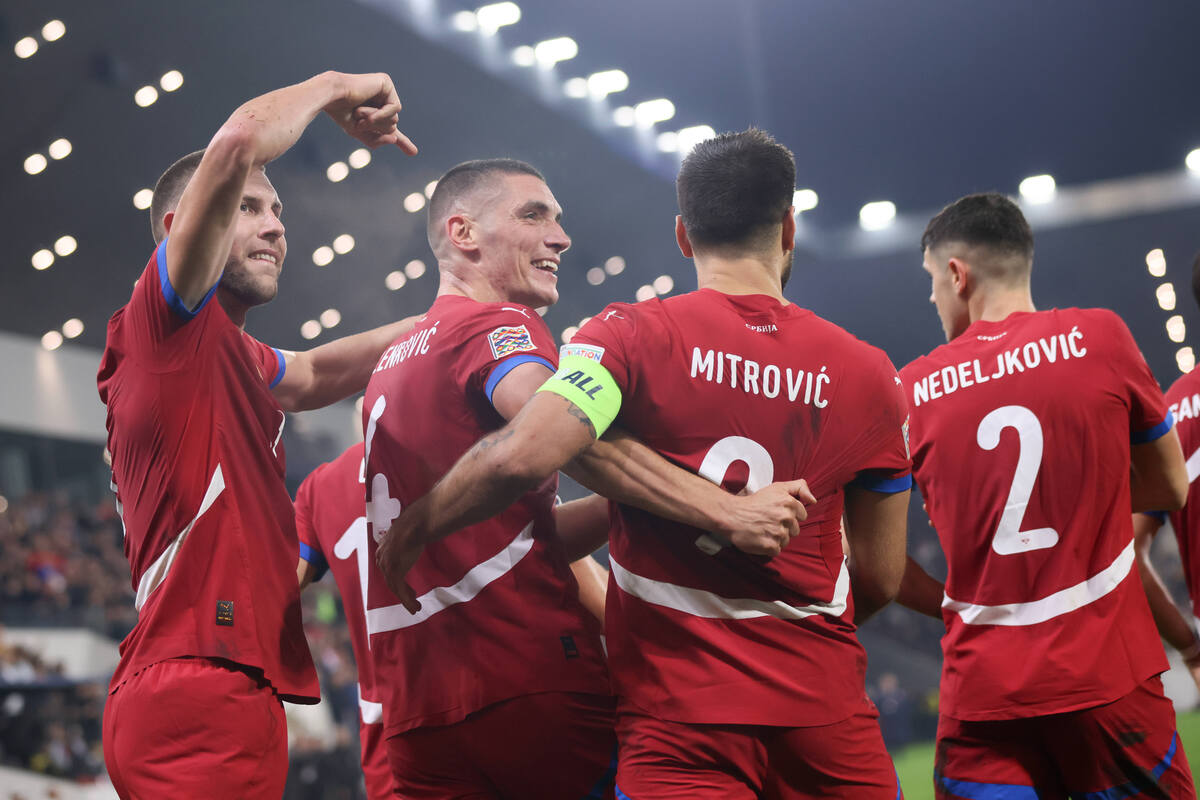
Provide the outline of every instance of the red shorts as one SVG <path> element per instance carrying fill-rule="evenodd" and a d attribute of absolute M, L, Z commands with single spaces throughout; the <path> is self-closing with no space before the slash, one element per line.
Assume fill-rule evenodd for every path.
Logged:
<path fill-rule="evenodd" d="M 287 744 L 286 721 L 281 702 L 267 681 L 228 662 L 203 658 L 176 658 L 153 664 L 130 677 L 108 696 L 103 719 L 103 745 L 108 774 L 121 798 L 186 800 L 190 798 L 281 798 L 287 778 Z"/>
<path fill-rule="evenodd" d="M 1125 798 L 1130 797 L 1196 799 L 1191 773 L 1176 731 L 1173 705 L 1163 694 L 1161 680 L 1155 676 L 1121 699 L 1105 705 L 1074 712 L 1021 719 L 990 721 L 962 721 L 942 716 L 939 722 L 935 776 L 936 796 L 941 800 L 961 798 L 1037 798 L 1041 800 L 1062 800 L 1069 797 Z"/>
<path fill-rule="evenodd" d="M 797 800 L 804 798 L 845 798 L 849 800 L 897 800 L 902 797 L 895 770 L 882 740 L 875 709 L 864 697 L 864 709 L 850 718 L 830 725 L 790 728 L 769 726 L 685 724 L 622 711 L 618 714 L 619 762 L 616 795 L 619 800 Z"/>
<path fill-rule="evenodd" d="M 452 725 L 412 729 L 386 740 L 397 794 L 407 800 L 479 800 L 497 798 L 520 798 L 524 800 L 611 800 L 615 770 L 614 699 L 610 696 L 575 693 L 550 692 L 519 697 L 491 705 Z"/>
<path fill-rule="evenodd" d="M 383 736 L 383 723 L 379 722 L 368 724 L 362 721 L 361 716 L 359 728 L 361 749 L 361 760 L 365 781 L 367 800 L 381 800 L 394 797 L 393 780 L 387 757 L 387 749 Z"/>

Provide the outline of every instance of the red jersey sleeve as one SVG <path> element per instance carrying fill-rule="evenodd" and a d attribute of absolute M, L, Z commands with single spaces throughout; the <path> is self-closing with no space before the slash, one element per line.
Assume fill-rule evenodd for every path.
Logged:
<path fill-rule="evenodd" d="M 637 327 L 637 310 L 635 306 L 624 303 L 609 304 L 600 314 L 591 318 L 575 335 L 570 343 L 562 348 L 563 355 L 572 352 L 572 347 L 583 348 L 578 353 L 599 361 L 610 373 L 623 394 L 634 391 L 629 344 L 636 341 Z"/>
<path fill-rule="evenodd" d="M 1113 312 L 1101 309 L 1100 314 L 1107 320 L 1111 338 L 1111 349 L 1114 357 L 1106 361 L 1116 376 L 1118 385 L 1124 387 L 1130 418 L 1130 444 L 1142 444 L 1154 441 L 1169 432 L 1175 423 L 1168 409 L 1165 397 L 1135 341 L 1123 320 Z"/>
<path fill-rule="evenodd" d="M 295 521 L 299 543 L 300 558 L 313 565 L 316 570 L 315 580 L 320 579 L 328 569 L 328 561 L 321 548 L 320 540 L 315 529 L 314 520 L 314 489 L 315 479 L 321 467 L 303 481 L 297 493 L 294 505 Z"/>
<path fill-rule="evenodd" d="M 557 368 L 557 352 L 552 335 L 543 320 L 532 310 L 520 305 L 505 305 L 490 311 L 481 322 L 479 332 L 466 343 L 466 357 L 459 363 L 467 376 L 466 385 L 469 392 L 482 392 L 490 405 L 495 389 L 503 378 L 516 367 L 529 362 L 540 363 L 553 373 Z"/>
<path fill-rule="evenodd" d="M 877 357 L 874 368 L 862 372 L 862 382 L 856 389 L 856 396 L 863 405 L 862 415 L 856 415 L 867 430 L 867 440 L 864 448 L 865 460 L 855 483 L 864 488 L 879 492 L 894 493 L 910 489 L 912 485 L 912 468 L 908 440 L 908 406 L 902 382 L 892 363 L 882 351 L 874 351 Z"/>
<path fill-rule="evenodd" d="M 286 361 L 282 351 L 264 344 L 248 334 L 243 334 L 246 342 L 264 381 L 272 389 L 282 380 L 286 372 Z"/>
<path fill-rule="evenodd" d="M 167 269 L 167 239 L 163 239 L 136 284 L 125 312 L 131 334 L 141 356 L 155 356 L 165 368 L 180 367 L 198 349 L 206 327 L 204 317 L 216 288 L 216 283 L 195 308 L 188 309 L 172 287 Z"/>

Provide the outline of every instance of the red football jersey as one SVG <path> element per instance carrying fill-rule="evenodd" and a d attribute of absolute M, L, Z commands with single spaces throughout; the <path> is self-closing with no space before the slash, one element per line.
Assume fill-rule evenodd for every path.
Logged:
<path fill-rule="evenodd" d="M 318 580 L 328 569 L 332 574 L 343 602 L 359 676 L 360 711 L 364 723 L 371 724 L 382 722 L 382 709 L 374 690 L 374 672 L 367 642 L 365 615 L 368 558 L 367 551 L 367 528 L 364 503 L 365 467 L 363 443 L 352 446 L 336 459 L 318 467 L 300 484 L 295 501 L 295 517 L 301 557 L 315 567 Z"/>
<path fill-rule="evenodd" d="M 1170 410 L 1177 423 L 1177 429 L 1187 463 L 1189 486 L 1188 498 L 1184 508 L 1168 515 L 1175 531 L 1194 618 L 1200 607 L 1200 526 L 1200 484 L 1195 480 L 1200 474 L 1200 370 L 1194 370 L 1179 378 L 1165 394 Z"/>
<path fill-rule="evenodd" d="M 552 510 L 558 476 L 548 479 L 494 518 L 429 544 L 406 578 L 424 606 L 417 615 L 409 614 L 387 588 L 375 564 L 376 533 L 387 528 L 405 505 L 423 496 L 477 440 L 505 424 L 490 399 L 501 378 L 516 366 L 534 359 L 553 370 L 558 358 L 550 333 L 536 312 L 517 304 L 484 304 L 459 296 L 440 296 L 414 330 L 383 353 L 369 384 L 363 406 L 367 460 L 367 504 L 369 564 L 367 624 L 388 737 L 413 727 L 454 723 L 476 710 L 505 699 L 544 691 L 609 692 L 598 624 L 579 602 L 577 585 L 555 533 Z"/>
<path fill-rule="evenodd" d="M 1012 313 L 1002 322 L 977 321 L 958 337 L 905 367 L 901 373 L 911 405 L 910 434 L 916 479 L 947 558 L 948 570 L 943 611 L 946 626 L 940 712 L 962 720 L 1008 719 L 1071 711 L 1114 701 L 1168 666 L 1133 561 L 1130 486 L 1130 444 L 1154 440 L 1171 429 L 1164 397 L 1124 323 L 1114 313 L 1097 308 Z"/>
<path fill-rule="evenodd" d="M 865 654 L 855 635 L 852 600 L 840 533 L 845 485 L 856 480 L 881 491 L 903 491 L 912 484 L 903 431 L 906 409 L 896 372 L 884 353 L 804 309 L 760 295 L 728 296 L 709 289 L 667 299 L 612 305 L 590 320 L 561 352 L 600 361 L 618 383 L 624 399 L 615 422 L 672 461 L 734 491 L 759 489 L 774 481 L 806 478 L 817 499 L 798 535 L 781 555 L 769 560 L 719 545 L 709 534 L 615 504 L 609 556 L 616 590 L 608 592 L 606 628 L 610 670 L 621 701 L 653 716 L 678 722 L 796 726 L 822 725 L 848 718 L 864 698 Z"/>
<path fill-rule="evenodd" d="M 286 366 L 282 354 L 254 340 L 231 321 L 210 291 L 198 309 L 187 310 L 168 282 L 165 240 L 150 260 L 128 303 L 109 319 L 106 347 L 98 375 L 100 397 L 107 407 L 108 447 L 140 618 L 121 646 L 121 660 L 111 682 L 114 688 L 140 668 L 179 655 L 222 658 L 262 671 L 282 698 L 315 703 L 319 697 L 317 678 L 302 628 L 296 572 L 298 549 L 290 498 L 284 484 L 284 452 L 280 441 L 285 415 L 269 389 L 282 378 Z"/>

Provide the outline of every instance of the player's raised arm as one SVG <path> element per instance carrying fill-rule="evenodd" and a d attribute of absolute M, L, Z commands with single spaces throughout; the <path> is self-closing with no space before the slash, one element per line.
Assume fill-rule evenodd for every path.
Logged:
<path fill-rule="evenodd" d="M 347 336 L 305 351 L 284 351 L 286 363 L 284 375 L 272 390 L 281 407 L 288 411 L 300 411 L 323 407 L 363 390 L 383 352 L 398 338 L 410 331 L 420 318 L 414 316 L 358 334 Z"/>
<path fill-rule="evenodd" d="M 216 133 L 166 225 L 170 232 L 167 247 L 167 269 L 172 288 L 187 308 L 195 308 L 218 281 L 233 242 L 236 215 L 243 200 L 243 190 L 249 175 L 289 149 L 316 115 L 324 109 L 348 134 L 372 147 L 393 143 L 409 154 L 417 152 L 411 142 L 395 128 L 400 104 L 390 78 L 384 74 L 354 75 L 326 72 L 303 82 L 262 95 L 240 106 Z"/>
<path fill-rule="evenodd" d="M 851 484 L 845 487 L 845 519 L 846 537 L 849 544 L 851 584 L 855 601 L 855 622 L 860 623 L 882 608 L 898 595 L 906 569 L 906 542 L 907 514 L 910 491 L 882 493 Z"/>

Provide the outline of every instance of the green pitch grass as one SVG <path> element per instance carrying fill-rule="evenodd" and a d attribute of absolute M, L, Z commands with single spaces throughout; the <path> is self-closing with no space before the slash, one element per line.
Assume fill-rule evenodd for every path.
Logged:
<path fill-rule="evenodd" d="M 906 800 L 933 800 L 934 796 L 932 782 L 934 747 L 932 743 L 913 744 L 894 754 L 894 761 Z M 1200 711 L 1189 711 L 1178 715 L 1177 722 L 1180 737 L 1195 772 L 1197 764 L 1200 764 Z"/>

